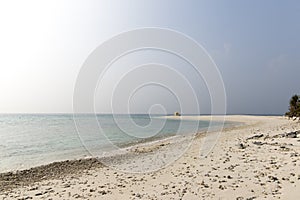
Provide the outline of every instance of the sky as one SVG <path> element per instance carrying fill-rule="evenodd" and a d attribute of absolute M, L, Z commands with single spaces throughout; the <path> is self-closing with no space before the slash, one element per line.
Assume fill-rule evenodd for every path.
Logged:
<path fill-rule="evenodd" d="M 222 76 L 226 92 L 227 114 L 282 114 L 287 111 L 289 99 L 295 93 L 300 94 L 300 1 L 293 1 L 265 0 L 241 1 L 237 0 L 225 1 L 221 0 L 199 1 L 154 0 L 150 1 L 141 0 L 103 1 L 82 0 L 20 1 L 12 0 L 0 2 L 0 113 L 71 113 L 73 109 L 73 93 L 77 77 L 83 64 L 90 54 L 101 44 L 116 35 L 134 29 L 149 27 L 154 27 L 170 29 L 180 32 L 192 38 L 204 47 L 215 63 Z M 148 87 L 144 92 L 136 95 L 132 110 L 138 113 L 146 112 L 153 105 L 166 105 L 167 113 L 179 108 L 171 94 L 158 88 Z M 202 80 L 197 81 L 193 74 L 188 72 L 188 66 L 181 64 L 181 73 L 187 75 L 187 79 L 191 80 L 193 88 L 198 88 L 196 95 L 201 102 L 201 113 L 210 113 L 209 93 Z M 114 80 L 114 74 L 119 71 L 117 66 L 110 76 L 107 88 L 96 92 L 97 112 L 110 112 L 105 103 L 101 104 L 101 99 L 105 99 Z M 128 100 L 120 92 L 116 105 Z M 142 77 L 147 75 L 141 73 L 131 78 Z M 190 96 L 182 96 L 183 101 L 188 101 Z M 190 107 L 187 112 L 193 113 L 194 107 Z M 144 57 L 154 56 L 146 52 Z M 173 60 L 170 65 L 178 63 Z M 120 60 L 119 67 L 123 64 Z"/>

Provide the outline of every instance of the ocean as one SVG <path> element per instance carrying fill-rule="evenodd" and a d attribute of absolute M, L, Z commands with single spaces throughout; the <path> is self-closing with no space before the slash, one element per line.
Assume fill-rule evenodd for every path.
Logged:
<path fill-rule="evenodd" d="M 207 130 L 210 121 L 199 121 L 166 119 L 158 115 L 103 115 L 81 114 L 73 116 L 72 114 L 2 114 L 0 117 L 0 173 L 3 172 L 25 169 L 36 166 L 69 159 L 77 159 L 92 156 L 89 150 L 94 149 L 108 151 L 119 148 L 123 148 L 140 143 L 161 139 L 178 135 L 182 135 L 194 133 Z M 214 126 L 223 125 L 215 122 Z"/>

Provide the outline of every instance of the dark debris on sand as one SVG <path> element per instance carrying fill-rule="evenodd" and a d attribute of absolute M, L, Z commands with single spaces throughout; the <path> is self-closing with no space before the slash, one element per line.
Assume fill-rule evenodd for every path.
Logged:
<path fill-rule="evenodd" d="M 68 175 L 77 174 L 84 170 L 88 170 L 98 168 L 104 166 L 95 158 L 88 158 L 90 159 L 68 160 L 60 162 L 55 162 L 50 164 L 32 168 L 30 169 L 13 172 L 1 173 L 0 176 L 0 191 L 5 191 L 20 187 L 27 186 L 31 185 L 31 184 L 45 180 L 54 179 L 59 179 L 64 177 Z"/>

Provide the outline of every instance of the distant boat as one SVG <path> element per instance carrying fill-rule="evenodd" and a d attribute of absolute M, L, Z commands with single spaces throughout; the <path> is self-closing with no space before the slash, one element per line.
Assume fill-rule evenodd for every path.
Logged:
<path fill-rule="evenodd" d="M 174 116 L 180 116 L 182 115 L 178 112 L 174 112 Z"/>

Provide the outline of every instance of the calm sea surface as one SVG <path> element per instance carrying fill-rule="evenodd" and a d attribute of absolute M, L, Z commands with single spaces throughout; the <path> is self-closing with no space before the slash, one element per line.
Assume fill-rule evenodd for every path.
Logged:
<path fill-rule="evenodd" d="M 173 136 L 177 133 L 181 135 L 208 129 L 209 121 L 166 120 L 157 116 L 141 115 L 118 115 L 113 117 L 112 115 L 85 115 L 83 114 L 74 116 L 67 114 L 51 115 L 15 114 L 0 115 L 0 172 L 23 169 L 56 161 L 71 159 L 83 158 L 90 155 L 87 149 L 105 149 L 109 150 L 112 146 L 121 148 L 142 142 Z"/>

